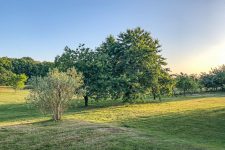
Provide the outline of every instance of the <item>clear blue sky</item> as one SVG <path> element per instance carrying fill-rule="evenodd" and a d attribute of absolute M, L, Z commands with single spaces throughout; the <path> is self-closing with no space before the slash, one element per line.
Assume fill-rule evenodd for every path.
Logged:
<path fill-rule="evenodd" d="M 94 48 L 100 44 L 105 38 L 109 34 L 117 35 L 128 28 L 133 28 L 139 26 L 151 32 L 154 37 L 159 39 L 163 47 L 163 55 L 168 59 L 169 65 L 174 72 L 185 72 L 192 73 L 209 70 L 212 67 L 225 63 L 225 0 L 0 0 L 0 56 L 17 57 L 29 56 L 35 59 L 53 61 L 55 56 L 62 53 L 66 45 L 74 49 L 80 43 L 84 43 L 89 47 Z"/>

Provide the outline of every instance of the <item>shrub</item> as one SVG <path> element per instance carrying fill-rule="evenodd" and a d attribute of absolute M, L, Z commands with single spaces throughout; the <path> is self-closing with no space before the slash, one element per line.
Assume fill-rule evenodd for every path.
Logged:
<path fill-rule="evenodd" d="M 74 95 L 78 95 L 79 93 L 80 86 L 82 85 L 82 77 L 81 75 L 77 73 L 75 69 L 71 69 L 66 73 L 60 72 L 56 69 L 50 71 L 48 75 L 45 77 L 32 77 L 30 81 L 30 84 L 32 87 L 30 94 L 27 99 L 27 102 L 33 106 L 34 106 L 39 109 L 42 113 L 47 113 L 52 114 L 52 118 L 56 121 L 61 119 L 62 114 L 67 107 L 68 106 L 68 102 L 72 99 Z"/>

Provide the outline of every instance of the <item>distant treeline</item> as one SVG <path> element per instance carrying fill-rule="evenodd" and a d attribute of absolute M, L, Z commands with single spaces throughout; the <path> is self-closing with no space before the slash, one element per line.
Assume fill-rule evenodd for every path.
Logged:
<path fill-rule="evenodd" d="M 178 74 L 174 75 L 175 83 L 176 81 L 175 88 L 178 89 L 178 94 L 182 93 L 184 95 L 187 93 L 209 92 L 220 91 L 225 91 L 225 65 L 221 65 L 221 66 L 214 68 L 213 68 L 208 72 L 209 73 L 203 72 L 199 74 L 192 74 L 190 75 L 183 73 Z"/>
<path fill-rule="evenodd" d="M 124 32 L 121 32 L 117 37 L 111 36 L 107 37 L 99 46 L 94 49 L 89 48 L 82 44 L 75 49 L 65 47 L 63 54 L 56 56 L 54 63 L 52 62 L 42 62 L 36 61 L 29 57 L 25 57 L 18 59 L 4 57 L 0 58 L 0 85 L 13 85 L 11 76 L 20 75 L 15 79 L 25 79 L 24 75 L 30 78 L 33 76 L 37 76 L 41 77 L 46 76 L 51 68 L 56 68 L 61 72 L 65 72 L 69 69 L 74 68 L 78 73 L 82 74 L 83 85 L 82 88 L 85 104 L 87 107 L 89 98 L 96 99 L 121 99 L 124 101 L 130 101 L 150 95 L 155 99 L 165 95 L 169 96 L 183 94 L 211 91 L 225 91 L 225 65 L 213 69 L 208 73 L 194 74 L 190 75 L 183 73 L 173 75 L 167 65 L 166 60 L 161 53 L 161 46 L 158 40 L 153 38 L 150 33 L 140 28 L 136 28 L 134 29 L 129 29 Z"/>
<path fill-rule="evenodd" d="M 46 76 L 49 70 L 49 69 L 54 67 L 54 63 L 50 62 L 42 62 L 36 61 L 29 57 L 18 58 L 14 58 L 2 57 L 0 59 L 0 85 L 11 85 L 12 83 L 12 78 L 16 76 L 17 75 L 22 75 L 27 77 L 25 78 L 29 78 L 32 76 Z"/>

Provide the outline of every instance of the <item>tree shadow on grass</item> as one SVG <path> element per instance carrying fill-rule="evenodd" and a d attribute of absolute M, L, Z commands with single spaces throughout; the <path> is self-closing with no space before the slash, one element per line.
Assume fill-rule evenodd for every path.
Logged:
<path fill-rule="evenodd" d="M 29 107 L 25 104 L 2 104 L 4 105 L 0 105 L 0 123 L 3 122 L 15 121 L 20 120 L 25 120 L 39 117 L 44 116 L 40 114 L 37 110 L 32 108 L 27 108 Z"/>
<path fill-rule="evenodd" d="M 125 127 L 138 129 L 147 133 L 151 133 L 153 132 L 160 133 L 164 136 L 178 137 L 178 138 L 203 145 L 212 146 L 212 148 L 225 148 L 225 108 L 220 109 L 208 110 L 201 110 L 188 112 L 178 113 L 174 113 L 160 116 L 156 116 L 138 117 L 140 118 L 126 120 L 121 122 L 121 125 Z"/>
<path fill-rule="evenodd" d="M 183 97 L 185 96 L 171 97 L 166 97 L 161 100 L 161 101 L 157 99 L 157 100 L 152 99 L 154 98 L 148 97 L 147 98 L 140 100 L 132 100 L 134 101 L 124 103 L 121 99 L 119 100 L 109 100 L 111 99 L 105 100 L 97 100 L 99 101 L 91 100 L 89 102 L 89 106 L 87 107 L 84 106 L 84 101 L 82 100 L 81 99 L 72 101 L 70 106 L 67 112 L 72 113 L 77 112 L 81 113 L 85 113 L 86 110 L 93 110 L 101 108 L 105 108 L 118 106 L 122 106 L 136 104 L 150 104 L 161 103 L 177 101 L 181 101 L 198 100 L 204 98 L 216 98 L 225 97 L 225 95 L 221 94 L 213 93 L 215 94 L 206 94 L 190 95 Z"/>
<path fill-rule="evenodd" d="M 0 123 L 9 122 L 14 122 L 23 120 L 27 121 L 26 120 L 36 119 L 46 117 L 46 115 L 41 114 L 37 109 L 33 108 L 28 108 L 27 104 L 25 103 L 21 103 L 23 104 L 6 104 L 0 105 Z M 63 114 L 80 113 L 87 113 L 86 109 L 87 110 L 93 110 L 103 108 L 118 106 L 131 105 L 128 103 L 124 103 L 120 100 L 115 101 L 109 100 L 102 100 L 98 102 L 94 101 L 90 101 L 90 103 L 89 107 L 83 107 L 82 102 L 84 102 L 80 100 L 78 104 L 73 103 L 78 101 L 75 100 L 72 104 L 72 107 L 68 107 L 70 108 Z M 147 100 L 143 102 L 141 101 L 137 102 L 136 104 L 152 103 L 162 103 L 172 101 L 183 101 L 196 99 L 200 98 L 204 98 L 202 96 L 200 97 L 194 97 L 176 98 L 172 98 L 161 102 L 157 101 Z M 52 117 L 48 115 L 47 115 L 50 119 Z M 216 96 L 219 97 L 220 97 L 220 95 Z"/>

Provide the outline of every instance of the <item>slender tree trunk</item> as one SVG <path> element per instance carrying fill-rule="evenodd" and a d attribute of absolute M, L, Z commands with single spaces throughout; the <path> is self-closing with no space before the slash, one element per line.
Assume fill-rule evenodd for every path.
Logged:
<path fill-rule="evenodd" d="M 153 91 L 153 99 L 155 100 L 156 99 L 156 95 Z"/>
<path fill-rule="evenodd" d="M 88 105 L 88 96 L 86 94 L 84 97 L 85 105 L 86 108 Z"/>
<path fill-rule="evenodd" d="M 54 107 L 52 118 L 55 122 L 56 120 L 56 109 Z"/>
<path fill-rule="evenodd" d="M 61 111 L 60 106 L 57 110 L 57 120 L 61 120 Z"/>
<path fill-rule="evenodd" d="M 152 86 L 152 91 L 154 101 L 156 98 L 156 93 L 154 88 Z"/>
<path fill-rule="evenodd" d="M 62 115 L 60 108 L 58 106 L 58 109 L 57 107 L 53 113 L 53 120 L 56 121 L 61 120 L 61 113 Z"/>

